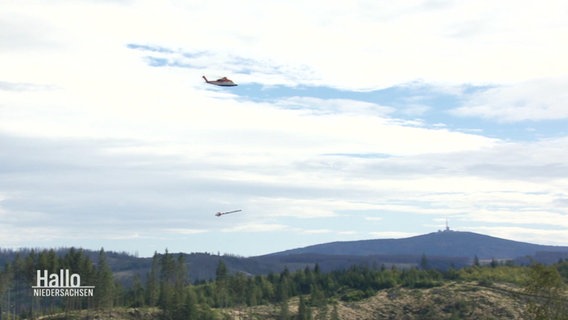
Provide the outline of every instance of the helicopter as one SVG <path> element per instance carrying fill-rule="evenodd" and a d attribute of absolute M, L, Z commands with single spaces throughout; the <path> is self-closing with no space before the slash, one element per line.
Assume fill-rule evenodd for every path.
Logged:
<path fill-rule="evenodd" d="M 219 217 L 223 215 L 239 212 L 243 211 L 239 209 L 240 210 L 236 210 L 224 212 L 218 212 L 214 215 L 218 217 Z"/>
<path fill-rule="evenodd" d="M 208 80 L 205 76 L 202 76 L 206 83 L 219 86 L 238 86 L 234 82 L 226 77 L 223 77 L 213 81 Z"/>

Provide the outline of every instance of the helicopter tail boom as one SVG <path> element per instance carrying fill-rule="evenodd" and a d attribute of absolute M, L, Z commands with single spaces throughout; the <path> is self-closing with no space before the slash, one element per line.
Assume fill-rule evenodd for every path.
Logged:
<path fill-rule="evenodd" d="M 214 215 L 218 217 L 219 217 L 223 215 L 234 213 L 240 212 L 243 210 L 238 209 L 240 210 L 236 210 L 224 212 L 218 212 Z"/>

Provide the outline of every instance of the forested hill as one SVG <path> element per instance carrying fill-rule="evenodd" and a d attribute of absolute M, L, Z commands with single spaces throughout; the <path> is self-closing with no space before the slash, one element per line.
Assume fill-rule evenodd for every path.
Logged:
<path fill-rule="evenodd" d="M 119 320 L 190 319 L 225 319 L 229 318 L 270 319 L 511 319 L 564 319 L 568 313 L 565 286 L 568 275 L 568 261 L 549 265 L 533 264 L 529 267 L 496 262 L 486 265 L 476 264 L 458 269 L 452 268 L 442 271 L 431 268 L 426 263 L 410 268 L 359 265 L 331 272 L 322 272 L 318 264 L 292 270 L 285 268 L 281 272 L 250 276 L 242 272 L 231 272 L 228 263 L 255 262 L 254 258 L 247 258 L 202 254 L 187 255 L 167 252 L 138 260 L 151 263 L 144 279 L 138 274 L 127 274 L 129 269 L 113 270 L 109 263 L 119 257 L 112 253 L 98 252 L 96 262 L 89 257 L 92 253 L 72 248 L 66 252 L 51 250 L 21 252 L 0 271 L 0 319 L 76 319 L 111 318 Z M 214 279 L 191 283 L 188 277 L 192 272 L 192 263 L 185 258 L 198 256 L 216 262 Z M 84 288 L 66 284 L 50 284 L 64 268 L 80 276 L 80 284 L 91 286 L 89 295 L 70 293 Z M 35 270 L 51 270 L 49 284 L 33 288 L 39 281 Z M 521 318 L 525 313 L 531 316 Z"/>
<path fill-rule="evenodd" d="M 413 237 L 398 239 L 383 239 L 337 242 L 316 245 L 274 253 L 267 256 L 276 256 L 306 254 L 345 255 L 367 256 L 372 255 L 419 255 L 447 257 L 467 257 L 472 258 L 476 256 L 480 259 L 513 259 L 526 256 L 534 256 L 540 253 L 549 252 L 568 253 L 568 246 L 552 246 L 540 245 L 503 239 L 470 232 L 461 232 L 447 230 Z"/>
<path fill-rule="evenodd" d="M 184 257 L 192 281 L 207 280 L 215 278 L 215 270 L 220 260 L 224 261 L 230 273 L 241 273 L 251 275 L 264 275 L 274 272 L 281 272 L 285 267 L 293 271 L 318 264 L 322 271 L 326 272 L 345 269 L 354 265 L 396 265 L 402 267 L 418 266 L 423 258 L 427 258 L 430 267 L 443 270 L 451 266 L 460 267 L 471 265 L 476 257 L 481 260 L 512 260 L 516 264 L 527 264 L 533 261 L 549 264 L 554 263 L 561 259 L 568 259 L 568 247 L 546 246 L 514 241 L 468 232 L 444 231 L 400 239 L 382 239 L 327 243 L 254 257 L 241 257 L 233 255 L 218 255 L 206 253 L 178 253 Z M 116 277 L 127 282 L 131 281 L 133 275 L 137 274 L 143 277 L 149 272 L 153 258 L 142 258 L 124 253 L 106 252 L 108 263 Z M 17 250 L 0 249 L 0 267 L 13 260 L 18 254 L 22 257 L 28 256 L 32 249 Z M 99 251 L 82 250 L 83 254 L 96 263 L 99 255 Z M 62 256 L 68 253 L 70 248 L 53 250 L 55 255 Z"/>

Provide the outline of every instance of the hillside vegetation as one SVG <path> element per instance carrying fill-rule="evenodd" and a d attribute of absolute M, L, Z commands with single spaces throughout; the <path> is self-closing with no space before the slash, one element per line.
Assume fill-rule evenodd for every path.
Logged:
<path fill-rule="evenodd" d="M 568 276 L 568 262 L 559 262 L 550 266 L 535 264 L 531 266 L 518 266 L 493 262 L 483 267 L 476 262 L 473 266 L 442 271 L 431 268 L 425 255 L 418 267 L 406 268 L 379 266 L 355 266 L 342 270 L 322 272 L 317 264 L 293 271 L 287 269 L 256 276 L 230 272 L 220 256 L 215 271 L 215 279 L 193 283 L 189 281 L 189 272 L 183 254 L 154 254 L 149 272 L 143 277 L 135 274 L 127 286 L 119 281 L 109 266 L 106 253 L 101 250 L 95 264 L 82 250 L 73 249 L 63 255 L 57 255 L 53 250 L 33 251 L 24 256 L 17 255 L 0 273 L 0 310 L 2 317 L 23 319 L 44 317 L 51 314 L 54 318 L 149 319 L 343 319 L 566 319 L 568 315 L 566 288 Z M 31 296 L 31 286 L 35 285 L 35 270 L 48 270 L 54 273 L 62 269 L 68 269 L 81 275 L 82 284 L 96 286 L 94 297 L 64 297 L 35 298 Z"/>
<path fill-rule="evenodd" d="M 312 307 L 308 314 L 305 310 L 302 317 L 299 310 L 300 298 L 291 299 L 290 316 L 294 319 L 445 319 L 525 319 L 526 314 L 523 301 L 514 287 L 505 286 L 493 288 L 480 286 L 475 283 L 465 283 L 449 282 L 438 287 L 417 289 L 403 288 L 393 288 L 378 291 L 374 296 L 359 301 L 347 302 L 339 300 L 317 307 Z M 234 309 L 224 312 L 229 315 L 229 319 L 281 319 L 281 309 L 279 305 L 251 307 L 245 310 Z"/>
<path fill-rule="evenodd" d="M 539 319 L 528 312 L 526 307 L 528 299 L 518 287 L 509 285 L 496 285 L 489 287 L 481 286 L 477 283 L 449 281 L 438 287 L 415 289 L 397 287 L 378 291 L 374 296 L 358 301 L 349 302 L 338 300 L 332 300 L 316 307 L 311 306 L 300 312 L 300 304 L 308 298 L 295 297 L 289 300 L 288 311 L 288 319 L 343 319 L 347 320 L 396 319 L 416 320 L 421 319 L 507 319 L 511 320 L 522 319 Z M 38 317 L 44 320 L 74 319 L 78 320 L 97 319 L 132 320 L 157 320 L 166 318 L 160 309 L 144 307 L 136 308 L 117 307 L 110 310 L 101 311 L 93 310 L 78 310 L 65 313 L 59 313 Z M 282 305 L 277 304 L 245 306 L 209 310 L 211 319 L 267 319 L 283 319 Z M 566 319 L 561 316 L 553 319 Z"/>

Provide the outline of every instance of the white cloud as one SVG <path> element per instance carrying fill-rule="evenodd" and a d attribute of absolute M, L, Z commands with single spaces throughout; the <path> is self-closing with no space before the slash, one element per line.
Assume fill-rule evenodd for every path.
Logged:
<path fill-rule="evenodd" d="M 0 19 L 28 35 L 25 54 L 20 58 L 7 52 L 3 56 L 2 70 L 7 81 L 14 81 L 18 70 L 47 80 L 47 75 L 59 80 L 72 69 L 91 71 L 98 69 L 109 74 L 126 72 L 120 52 L 129 43 L 149 44 L 190 51 L 214 53 L 200 58 L 199 67 L 207 66 L 217 70 L 238 70 L 239 62 L 233 57 L 241 57 L 256 67 L 256 79 L 268 76 L 267 81 L 273 83 L 276 75 L 270 66 L 278 66 L 280 81 L 288 83 L 286 78 L 313 84 L 322 84 L 347 88 L 378 88 L 422 79 L 429 82 L 486 83 L 514 82 L 565 75 L 568 67 L 564 61 L 568 48 L 562 40 L 568 29 L 565 17 L 566 2 L 550 0 L 535 5 L 520 5 L 514 1 L 450 2 L 445 5 L 432 6 L 420 1 L 405 4 L 381 2 L 338 3 L 293 1 L 284 3 L 249 1 L 242 3 L 222 1 L 213 3 L 203 2 L 197 3 L 140 1 L 118 5 L 100 2 L 7 4 Z M 15 48 L 20 38 L 5 31 L 6 43 Z M 56 53 L 43 49 L 45 40 L 56 43 L 60 50 Z"/>
<path fill-rule="evenodd" d="M 247 233 L 254 232 L 252 233 L 261 232 L 268 232 L 283 231 L 289 228 L 285 225 L 280 224 L 262 223 L 248 223 L 244 224 L 240 224 L 230 227 L 222 229 L 222 232 L 243 232 Z"/>
<path fill-rule="evenodd" d="M 208 232 L 208 230 L 200 229 L 180 228 L 169 228 L 164 230 L 166 231 L 164 232 L 171 233 L 185 235 L 199 234 L 202 233 Z"/>
<path fill-rule="evenodd" d="M 482 91 L 474 94 L 466 101 L 464 106 L 455 109 L 453 113 L 460 116 L 472 116 L 486 118 L 504 122 L 532 121 L 565 119 L 568 118 L 568 94 L 565 89 L 568 85 L 568 78 L 544 78 L 521 83 L 500 86 Z"/>
<path fill-rule="evenodd" d="M 568 236 L 565 229 L 544 229 L 524 227 L 515 227 L 499 226 L 497 227 L 483 227 L 467 228 L 471 231 L 486 234 L 490 234 L 494 236 L 512 240 L 547 245 L 556 245 L 565 246 L 568 241 Z"/>
<path fill-rule="evenodd" d="M 147 239 L 169 227 L 170 237 L 214 237 L 223 232 L 270 234 L 273 230 L 297 234 L 317 230 L 312 236 L 354 228 L 330 223 L 343 212 L 370 212 L 378 219 L 384 211 L 405 217 L 451 215 L 490 224 L 511 225 L 514 211 L 527 226 L 543 214 L 546 225 L 561 217 L 567 205 L 566 138 L 505 144 L 501 139 L 454 131 L 448 123 L 429 129 L 421 118 L 414 121 L 394 118 L 398 113 L 424 117 L 434 108 L 409 99 L 400 110 L 382 104 L 346 98 L 304 97 L 297 95 L 254 102 L 239 96 L 250 84 L 283 85 L 293 88 L 319 86 L 327 89 L 362 90 L 421 83 L 462 97 L 468 84 L 489 84 L 491 88 L 465 96 L 465 104 L 454 114 L 495 119 L 504 122 L 566 118 L 566 83 L 568 47 L 563 41 L 568 30 L 565 0 L 520 5 L 514 1 L 445 2 L 415 1 L 305 2 L 227 1 L 213 2 L 98 1 L 4 2 L 0 18 L 0 122 L 3 151 L 0 155 L 1 223 L 18 229 L 1 238 L 14 245 L 57 239 L 70 229 L 72 241 L 93 236 L 80 223 L 105 229 L 104 238 Z M 201 74 L 223 75 L 228 73 L 243 85 L 229 92 L 204 86 Z M 247 209 L 242 221 L 234 225 L 224 220 L 207 220 L 221 206 Z M 307 223 L 320 219 L 323 226 L 290 229 L 287 218 Z M 167 59 L 171 66 L 149 67 L 152 58 Z M 375 236 L 411 235 L 403 231 Z M 533 235 L 545 237 L 538 228 Z M 132 44 L 150 46 L 136 49 Z M 132 227 L 119 221 L 132 221 Z"/>
<path fill-rule="evenodd" d="M 290 97 L 276 101 L 275 104 L 284 108 L 299 109 L 305 112 L 312 112 L 317 115 L 335 114 L 339 113 L 344 114 L 378 116 L 385 116 L 394 111 L 394 108 L 390 107 L 382 106 L 372 103 L 362 101 L 345 99 L 326 99 L 311 97 Z"/>
<path fill-rule="evenodd" d="M 559 213 L 555 213 L 538 208 L 528 209 L 523 207 L 516 210 L 501 210 L 497 208 L 490 209 L 474 210 L 467 215 L 464 220 L 476 221 L 481 222 L 486 224 L 501 223 L 517 225 L 546 225 L 564 229 L 568 228 L 568 219 L 565 212 Z"/>
<path fill-rule="evenodd" d="M 302 233 L 307 234 L 325 234 L 332 233 L 333 231 L 329 229 L 305 229 L 307 230 L 302 230 Z"/>

